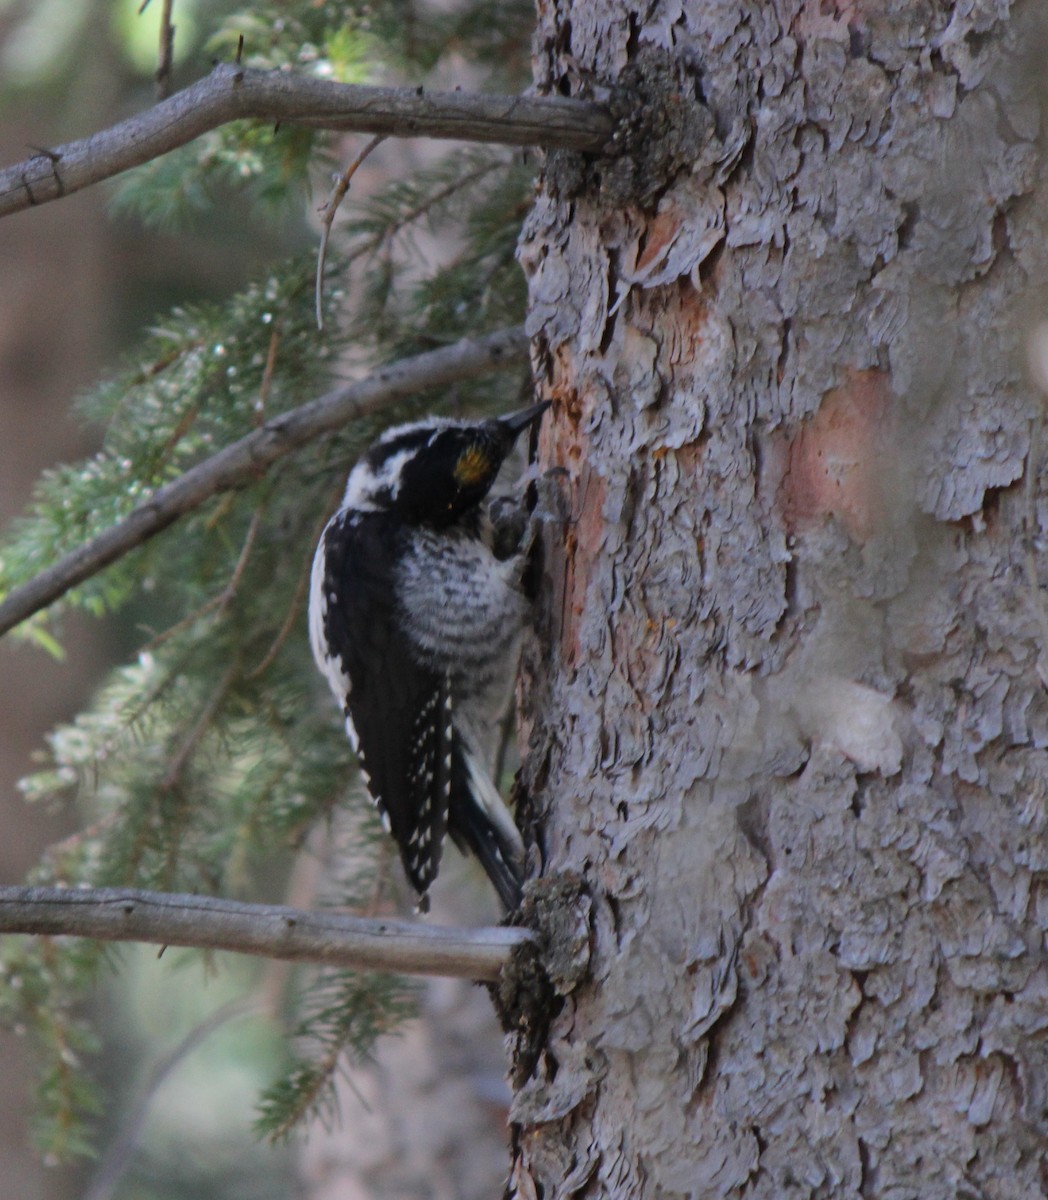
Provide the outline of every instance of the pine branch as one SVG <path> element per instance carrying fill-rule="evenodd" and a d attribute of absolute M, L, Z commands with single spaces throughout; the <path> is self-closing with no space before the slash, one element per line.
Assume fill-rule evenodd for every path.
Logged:
<path fill-rule="evenodd" d="M 332 912 L 238 902 L 214 897 L 111 888 L 83 888 L 0 887 L 0 932 L 89 938 L 107 941 L 132 941 L 236 952 L 274 959 L 356 969 L 467 978 L 478 981 L 495 981 L 515 947 L 531 940 L 530 932 L 519 928 L 497 927 L 470 930 L 348 916 Z"/>
<path fill-rule="evenodd" d="M 216 494 L 257 478 L 270 465 L 316 438 L 429 387 L 444 386 L 488 373 L 526 359 L 528 343 L 522 328 L 516 327 L 473 340 L 469 339 L 389 365 L 362 380 L 345 385 L 308 404 L 271 418 L 256 430 L 214 454 L 157 491 L 120 522 L 74 550 L 7 595 L 0 605 L 0 636 L 57 599 Z"/>
<path fill-rule="evenodd" d="M 231 120 L 251 118 L 320 128 L 399 136 L 417 136 L 598 152 L 606 147 L 612 135 L 612 117 L 600 104 L 571 98 L 486 95 L 464 92 L 424 94 L 421 90 L 341 84 L 282 71 L 257 71 L 234 64 L 218 64 L 208 76 L 144 112 L 86 138 L 42 151 L 0 172 L 0 216 L 57 199 L 156 158 Z"/>

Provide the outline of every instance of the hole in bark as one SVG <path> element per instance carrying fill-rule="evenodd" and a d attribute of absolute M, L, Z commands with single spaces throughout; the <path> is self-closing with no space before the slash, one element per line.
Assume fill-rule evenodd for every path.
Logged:
<path fill-rule="evenodd" d="M 867 42 L 865 31 L 864 31 L 854 24 L 849 24 L 848 28 L 849 38 L 849 53 L 852 58 L 860 58 L 865 57 Z"/>
<path fill-rule="evenodd" d="M 628 37 L 626 51 L 626 58 L 632 61 L 639 49 L 639 25 L 636 14 L 631 12 L 628 16 Z"/>
<path fill-rule="evenodd" d="M 983 31 L 971 30 L 966 34 L 964 40 L 967 44 L 973 55 L 977 55 L 987 46 L 993 43 L 995 38 L 995 32 L 992 28 Z"/>
<path fill-rule="evenodd" d="M 784 581 L 783 588 L 785 604 L 783 612 L 776 627 L 774 636 L 779 637 L 784 629 L 788 619 L 797 612 L 797 583 L 798 569 L 795 557 L 791 554 L 784 565 Z"/>
<path fill-rule="evenodd" d="M 900 251 L 907 249 L 911 244 L 914 231 L 920 217 L 920 206 L 915 202 L 903 202 L 902 207 L 903 219 L 897 230 L 898 246 Z"/>
<path fill-rule="evenodd" d="M 998 211 L 993 219 L 991 239 L 995 256 L 1009 249 L 1007 218 L 1003 211 Z"/>
<path fill-rule="evenodd" d="M 617 306 L 611 305 L 614 311 L 610 313 L 605 322 L 600 341 L 600 353 L 607 353 L 611 345 L 617 321 Z M 606 277 L 606 284 L 609 301 L 616 295 L 616 271 L 611 256 L 609 256 Z"/>
<path fill-rule="evenodd" d="M 857 1137 L 857 1147 L 860 1165 L 860 1172 L 859 1191 L 861 1195 L 865 1195 L 867 1185 L 872 1183 L 873 1173 L 870 1161 L 870 1154 L 868 1146 L 861 1137 Z"/>
<path fill-rule="evenodd" d="M 781 346 L 776 368 L 777 383 L 781 383 L 785 375 L 786 365 L 790 349 L 790 343 L 792 328 L 792 318 L 786 317 L 782 325 Z"/>
<path fill-rule="evenodd" d="M 865 806 L 865 801 L 864 790 L 860 781 L 857 777 L 856 787 L 851 799 L 850 807 L 853 814 L 857 819 L 862 817 Z"/>
<path fill-rule="evenodd" d="M 609 893 L 606 897 L 608 907 L 612 920 L 612 926 L 617 946 L 621 946 L 621 932 L 622 928 L 620 904 L 616 897 Z"/>
<path fill-rule="evenodd" d="M 987 526 L 991 528 L 996 524 L 1000 513 L 1001 495 L 1005 488 L 992 488 L 985 492 L 981 510 L 981 514 Z"/>
<path fill-rule="evenodd" d="M 722 258 L 726 244 L 726 239 L 722 239 L 707 256 L 697 268 L 699 280 L 704 284 L 715 274 L 718 265 Z M 682 277 L 680 284 L 684 286 L 685 281 Z"/>
<path fill-rule="evenodd" d="M 754 793 L 737 808 L 737 821 L 740 830 L 749 843 L 758 851 L 769 864 L 772 862 L 772 847 L 768 832 L 769 811 L 770 803 L 766 796 Z"/>
<path fill-rule="evenodd" d="M 763 479 L 765 458 L 763 441 L 759 429 L 751 426 L 746 438 L 746 444 L 752 459 L 755 484 L 755 492 L 759 495 Z"/>

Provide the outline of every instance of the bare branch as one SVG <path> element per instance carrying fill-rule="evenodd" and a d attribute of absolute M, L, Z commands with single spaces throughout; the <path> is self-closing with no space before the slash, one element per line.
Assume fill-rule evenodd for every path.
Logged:
<path fill-rule="evenodd" d="M 401 921 L 354 917 L 333 912 L 246 903 L 212 897 L 109 888 L 81 889 L 0 886 L 0 933 L 83 937 L 107 941 L 131 941 L 229 951 L 273 959 L 355 969 L 468 978 L 479 981 L 495 981 L 515 947 L 533 939 L 529 931 L 520 928 L 494 927 L 468 930 Z"/>
<path fill-rule="evenodd" d="M 156 98 L 162 100 L 168 97 L 170 93 L 173 64 L 175 29 L 172 18 L 174 0 L 164 0 L 160 22 L 158 65 L 155 75 Z"/>
<path fill-rule="evenodd" d="M 81 140 L 61 145 L 0 171 L 0 217 L 66 195 L 160 156 L 227 122 L 247 118 L 394 136 L 417 136 L 598 152 L 607 145 L 612 133 L 612 118 L 602 105 L 577 99 L 436 92 L 342 84 L 281 71 L 256 71 L 235 64 L 219 64 L 207 77 L 136 116 Z"/>
<path fill-rule="evenodd" d="M 71 552 L 20 587 L 14 588 L 0 604 L 0 636 L 54 601 L 219 492 L 235 488 L 259 477 L 271 464 L 318 437 L 420 391 L 473 378 L 526 359 L 528 344 L 523 328 L 515 327 L 474 340 L 470 339 L 384 367 L 362 380 L 343 386 L 310 403 L 276 416 L 158 490 L 116 525 Z"/>
<path fill-rule="evenodd" d="M 322 230 L 318 256 L 315 285 L 315 313 L 318 330 L 323 330 L 323 284 L 327 250 L 334 218 L 340 205 L 348 192 L 353 177 L 366 158 L 386 139 L 381 135 L 376 135 L 362 148 L 347 167 L 336 180 L 332 193 L 319 210 L 321 218 Z"/>

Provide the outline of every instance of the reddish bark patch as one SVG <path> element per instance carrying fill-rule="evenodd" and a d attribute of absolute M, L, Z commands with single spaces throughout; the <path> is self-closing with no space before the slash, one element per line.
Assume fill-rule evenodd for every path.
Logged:
<path fill-rule="evenodd" d="M 704 293 L 697 288 L 689 277 L 682 277 L 672 283 L 644 291 L 637 297 L 633 320 L 636 329 L 663 344 L 663 355 L 667 366 L 693 362 L 699 358 L 705 341 L 709 316 L 708 300 Z"/>
<path fill-rule="evenodd" d="M 819 409 L 787 447 L 785 470 L 780 489 L 780 504 L 787 528 L 794 533 L 831 515 L 836 517 L 854 538 L 863 542 L 873 533 L 881 518 L 883 505 L 882 474 L 879 468 L 886 449 L 888 426 L 891 416 L 887 377 L 879 371 L 851 372 L 844 385 L 827 393 Z"/>
<path fill-rule="evenodd" d="M 817 9 L 817 17 L 830 17 L 850 25 L 864 23 L 869 12 L 875 12 L 884 7 L 883 0 L 820 0 Z M 804 9 L 799 15 L 798 27 L 804 29 L 810 26 L 815 10 Z"/>
<path fill-rule="evenodd" d="M 679 234 L 685 215 L 676 205 L 671 205 L 662 211 L 649 223 L 645 236 L 644 243 L 634 267 L 634 272 L 640 276 L 647 268 L 661 257 Z"/>
<path fill-rule="evenodd" d="M 570 518 L 566 528 L 563 553 L 549 556 L 549 594 L 552 598 L 551 623 L 552 641 L 559 642 L 562 661 L 571 667 L 579 658 L 578 630 L 580 618 L 585 609 L 591 566 L 602 543 L 605 484 L 587 465 L 589 447 L 584 418 L 593 402 L 576 387 L 574 360 L 568 346 L 561 346 L 553 357 L 551 379 L 542 396 L 554 402 L 555 422 L 544 422 L 540 444 L 544 452 L 542 459 L 549 467 L 564 469 L 571 482 L 570 501 Z"/>
<path fill-rule="evenodd" d="M 554 580 L 554 596 L 559 598 L 559 620 L 555 633 L 560 643 L 561 659 L 569 668 L 577 662 L 580 651 L 578 633 L 580 620 L 586 608 L 591 566 L 597 560 L 604 536 L 603 513 L 606 486 L 602 477 L 591 471 L 584 459 L 575 479 L 572 498 L 572 521 L 567 531 L 562 562 L 563 574 Z M 582 456 L 578 452 L 567 456 L 574 460 Z"/>
<path fill-rule="evenodd" d="M 677 311 L 667 324 L 673 334 L 674 341 L 669 347 L 669 360 L 671 364 L 692 362 L 696 358 L 703 342 L 705 329 L 708 321 L 708 306 L 702 295 L 687 278 L 678 281 L 677 294 Z"/>
<path fill-rule="evenodd" d="M 555 352 L 550 384 L 544 397 L 553 401 L 555 410 L 560 418 L 566 417 L 576 427 L 582 415 L 582 402 L 576 387 L 574 377 L 574 365 L 571 350 L 565 345 L 560 345 Z"/>

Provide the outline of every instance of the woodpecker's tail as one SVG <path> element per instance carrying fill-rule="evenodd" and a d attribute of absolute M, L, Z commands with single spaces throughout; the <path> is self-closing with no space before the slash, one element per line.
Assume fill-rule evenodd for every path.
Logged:
<path fill-rule="evenodd" d="M 455 740 L 452 787 L 448 818 L 448 831 L 460 849 L 477 857 L 495 888 L 506 910 L 512 912 L 519 906 L 522 892 L 524 853 L 523 841 L 511 815 L 481 762 L 460 737 Z"/>

